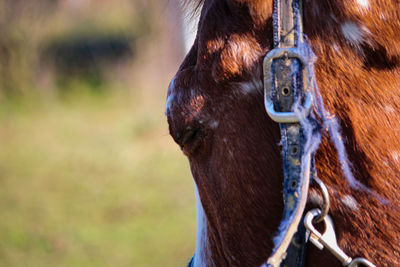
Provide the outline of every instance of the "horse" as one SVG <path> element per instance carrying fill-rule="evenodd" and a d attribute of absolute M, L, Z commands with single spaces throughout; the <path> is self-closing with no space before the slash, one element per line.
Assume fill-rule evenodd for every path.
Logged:
<path fill-rule="evenodd" d="M 261 266 L 266 262 L 274 247 L 273 241 L 279 227 L 284 206 L 282 202 L 283 178 L 279 126 L 266 115 L 263 96 L 263 58 L 273 47 L 273 0 L 194 0 L 188 2 L 201 10 L 195 42 L 169 85 L 167 96 L 166 111 L 170 134 L 188 159 L 195 184 L 197 219 L 196 247 L 191 266 Z M 361 187 L 355 185 L 349 180 L 332 137 L 323 128 L 321 143 L 315 155 L 315 165 L 319 178 L 326 186 L 330 196 L 329 214 L 334 221 L 337 244 L 346 254 L 364 258 L 380 266 L 400 266 L 400 33 L 400 2 L 396 0 L 303 0 L 304 33 L 308 44 L 316 55 L 315 69 L 316 81 L 326 109 L 338 123 L 338 132 L 348 164 L 348 171 Z M 308 245 L 306 253 L 306 266 L 339 266 L 340 262 L 328 251 Z M 319 206 L 322 200 L 318 188 L 311 184 L 308 194 L 306 211 Z"/>

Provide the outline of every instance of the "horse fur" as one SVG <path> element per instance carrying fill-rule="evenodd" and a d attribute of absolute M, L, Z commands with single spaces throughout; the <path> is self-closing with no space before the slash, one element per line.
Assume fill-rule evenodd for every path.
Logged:
<path fill-rule="evenodd" d="M 268 118 L 263 105 L 262 66 L 263 56 L 272 49 L 272 1 L 252 0 L 204 0 L 195 43 L 183 62 L 168 90 L 169 101 L 166 111 L 171 134 L 189 160 L 205 219 L 196 244 L 195 266 L 260 266 L 266 261 L 272 249 L 272 240 L 278 228 L 283 208 L 281 191 L 283 176 L 279 143 L 279 126 Z M 334 116 L 340 125 L 342 139 L 352 176 L 369 190 L 352 187 L 346 179 L 339 162 L 333 141 L 325 133 L 316 156 L 316 166 L 320 179 L 327 185 L 331 200 L 330 214 L 334 220 L 339 246 L 351 257 L 364 257 L 379 266 L 400 266 L 400 49 L 400 2 L 395 0 L 304 0 L 304 31 L 317 58 L 315 69 L 318 86 L 327 111 Z M 328 251 L 320 251 L 310 245 L 307 254 L 307 266 L 341 266 Z M 309 194 L 309 209 L 320 204 L 319 191 L 311 187 Z"/>

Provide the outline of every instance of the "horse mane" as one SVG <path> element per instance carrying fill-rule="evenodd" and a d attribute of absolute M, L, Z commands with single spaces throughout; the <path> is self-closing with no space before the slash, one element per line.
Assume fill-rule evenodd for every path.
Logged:
<path fill-rule="evenodd" d="M 185 13 L 186 15 L 187 13 L 188 18 L 191 19 L 197 16 L 199 13 L 203 5 L 205 0 L 182 0 L 180 1 L 181 7 Z"/>

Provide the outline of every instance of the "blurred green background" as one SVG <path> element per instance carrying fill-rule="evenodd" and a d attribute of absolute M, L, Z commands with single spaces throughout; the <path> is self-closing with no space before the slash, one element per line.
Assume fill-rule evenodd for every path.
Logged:
<path fill-rule="evenodd" d="M 164 110 L 167 86 L 184 55 L 181 23 L 178 0 L 33 0 L 0 0 L 0 266 L 184 266 L 193 254 L 195 239 L 195 207 L 192 181 L 187 161 L 169 135 Z"/>

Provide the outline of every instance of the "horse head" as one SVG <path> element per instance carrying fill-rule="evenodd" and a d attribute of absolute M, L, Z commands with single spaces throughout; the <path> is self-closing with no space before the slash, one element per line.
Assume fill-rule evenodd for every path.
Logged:
<path fill-rule="evenodd" d="M 282 185 L 283 175 L 281 159 L 279 126 L 267 116 L 264 108 L 262 63 L 265 56 L 273 47 L 272 1 L 252 0 L 205 0 L 202 5 L 196 40 L 169 86 L 166 111 L 171 135 L 188 158 L 196 187 L 198 227 L 194 266 L 260 266 L 266 261 L 273 248 L 273 239 L 278 229 L 282 214 Z M 315 68 L 318 86 L 327 110 L 339 122 L 344 148 L 352 175 L 362 187 L 356 186 L 346 176 L 331 137 L 324 133 L 316 158 L 316 167 L 320 178 L 327 186 L 332 201 L 330 213 L 335 222 L 339 245 L 346 253 L 371 259 L 381 266 L 395 266 L 400 264 L 400 214 L 399 210 L 400 166 L 400 89 L 400 4 L 396 1 L 356 1 L 332 0 L 326 1 L 304 0 L 304 30 L 309 44 L 318 58 Z M 338 266 L 338 262 L 330 254 L 309 247 L 306 266 Z M 313 186 L 309 191 L 308 208 L 320 204 L 321 197 Z"/>

